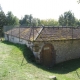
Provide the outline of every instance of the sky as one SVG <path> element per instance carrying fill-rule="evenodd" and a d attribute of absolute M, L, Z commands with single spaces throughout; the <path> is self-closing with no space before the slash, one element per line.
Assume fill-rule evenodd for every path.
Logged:
<path fill-rule="evenodd" d="M 80 19 L 80 4 L 77 3 L 77 0 L 0 0 L 0 4 L 2 8 L 6 15 L 8 11 L 10 11 L 16 16 L 20 19 L 21 18 L 25 15 L 28 14 L 28 15 L 32 14 L 33 17 L 41 19 L 53 19 L 58 20 L 59 16 L 65 12 L 70 10 L 73 14 L 74 12 L 75 17 L 78 19 Z"/>

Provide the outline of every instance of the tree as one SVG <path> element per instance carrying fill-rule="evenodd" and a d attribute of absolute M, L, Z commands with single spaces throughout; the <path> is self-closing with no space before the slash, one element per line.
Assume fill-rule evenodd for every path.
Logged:
<path fill-rule="evenodd" d="M 37 18 L 38 23 L 38 27 L 39 26 L 43 25 L 41 24 L 41 20 Z"/>
<path fill-rule="evenodd" d="M 10 25 L 8 26 L 13 25 L 19 25 L 19 19 L 15 16 L 12 14 L 13 13 L 9 11 L 6 16 L 7 21 L 7 25 Z"/>
<path fill-rule="evenodd" d="M 23 25 L 30 26 L 32 23 L 33 18 L 31 14 L 30 15 L 26 15 L 20 20 L 20 24 Z"/>
<path fill-rule="evenodd" d="M 62 14 L 59 18 L 59 24 L 62 26 L 64 26 L 64 16 Z"/>
<path fill-rule="evenodd" d="M 30 26 L 32 23 L 32 21 L 33 17 L 30 13 L 29 20 Z"/>
<path fill-rule="evenodd" d="M 13 24 L 14 25 L 19 25 L 19 19 L 15 16 L 14 15 Z"/>
<path fill-rule="evenodd" d="M 6 23 L 6 17 L 4 13 L 4 12 L 1 11 L 0 14 L 0 27 L 3 27 Z"/>
<path fill-rule="evenodd" d="M 41 24 L 45 26 L 58 26 L 58 21 L 57 21 L 53 19 L 49 19 L 45 20 L 41 20 Z"/>
<path fill-rule="evenodd" d="M 78 20 L 79 19 L 74 20 L 76 21 L 75 25 L 77 26 L 75 27 L 80 27 L 80 19 Z"/>
<path fill-rule="evenodd" d="M 36 26 L 34 27 L 38 26 L 38 19 L 34 18 L 33 18 L 32 22 L 32 26 Z"/>
<path fill-rule="evenodd" d="M 4 35 L 3 34 L 3 26 L 6 25 L 6 17 L 3 11 L 1 11 L 0 14 L 0 36 Z"/>
<path fill-rule="evenodd" d="M 20 21 L 21 26 L 22 25 L 29 26 L 38 26 L 38 23 L 40 26 L 40 19 L 36 18 L 32 18 L 34 17 L 30 14 L 31 15 L 25 15 Z"/>
<path fill-rule="evenodd" d="M 66 12 L 64 12 L 64 14 L 59 17 L 59 24 L 62 26 L 75 26 L 76 21 L 75 20 L 74 14 L 70 11 Z"/>
<path fill-rule="evenodd" d="M 7 25 L 13 25 L 13 20 L 14 16 L 13 16 L 12 12 L 9 11 L 6 16 L 7 20 Z"/>

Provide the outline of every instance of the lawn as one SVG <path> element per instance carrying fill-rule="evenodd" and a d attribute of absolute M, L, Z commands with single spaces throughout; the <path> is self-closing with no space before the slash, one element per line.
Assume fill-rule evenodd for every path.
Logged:
<path fill-rule="evenodd" d="M 26 45 L 14 44 L 6 41 L 2 41 L 1 43 L 0 41 L 0 80 L 50 80 L 49 77 L 50 76 L 56 76 L 57 80 L 80 80 L 80 59 L 71 60 L 63 63 L 58 64 L 52 68 L 50 69 L 39 64 L 35 63 L 35 60 L 33 55 L 29 48 L 28 49 Z"/>

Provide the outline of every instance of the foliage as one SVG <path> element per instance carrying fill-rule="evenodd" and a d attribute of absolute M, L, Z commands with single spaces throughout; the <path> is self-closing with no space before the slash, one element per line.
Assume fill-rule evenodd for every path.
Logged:
<path fill-rule="evenodd" d="M 3 26 L 6 25 L 6 17 L 3 11 L 0 11 L 0 36 L 2 36 L 3 32 Z"/>
<path fill-rule="evenodd" d="M 31 15 L 25 15 L 20 21 L 21 26 L 22 25 L 29 26 L 38 26 L 38 19 L 36 18 L 32 18 L 34 17 L 30 14 Z"/>
<path fill-rule="evenodd" d="M 45 20 L 41 20 L 41 24 L 45 26 L 58 26 L 58 21 L 56 21 L 53 19 L 49 19 Z"/>
<path fill-rule="evenodd" d="M 21 26 L 22 25 L 26 25 L 27 26 L 31 25 L 33 17 L 31 16 L 33 15 L 25 15 L 20 21 Z"/>
<path fill-rule="evenodd" d="M 32 26 L 38 26 L 38 19 L 34 18 L 33 18 L 32 22 Z"/>
<path fill-rule="evenodd" d="M 41 20 L 37 18 L 38 22 L 38 26 L 41 26 L 42 25 Z"/>
<path fill-rule="evenodd" d="M 19 19 L 15 16 L 14 15 L 13 21 L 13 25 L 19 25 Z"/>
<path fill-rule="evenodd" d="M 8 12 L 6 16 L 7 21 L 7 25 L 19 25 L 19 19 L 15 16 L 11 13 L 13 12 Z"/>
<path fill-rule="evenodd" d="M 75 19 L 76 23 L 75 24 L 76 27 L 80 27 L 80 19 L 78 20 L 79 19 Z"/>
<path fill-rule="evenodd" d="M 0 27 L 3 27 L 1 26 L 6 25 L 6 17 L 4 13 L 4 12 L 1 11 L 0 14 Z"/>
<path fill-rule="evenodd" d="M 64 12 L 64 14 L 59 17 L 59 24 L 62 26 L 75 26 L 76 21 L 75 20 L 74 14 L 70 11 L 66 12 Z"/>
<path fill-rule="evenodd" d="M 53 19 L 47 19 L 43 20 L 42 18 L 42 20 L 38 19 L 37 18 L 38 26 L 43 26 L 41 25 L 48 26 L 59 26 L 59 25 L 58 21 L 57 21 Z"/>
<path fill-rule="evenodd" d="M 19 25 L 19 19 L 15 16 L 11 13 L 13 12 L 8 12 L 6 16 L 5 13 L 2 11 L 0 11 L 0 37 L 4 36 L 3 35 L 3 26 L 8 25 L 8 26 L 13 25 Z"/>

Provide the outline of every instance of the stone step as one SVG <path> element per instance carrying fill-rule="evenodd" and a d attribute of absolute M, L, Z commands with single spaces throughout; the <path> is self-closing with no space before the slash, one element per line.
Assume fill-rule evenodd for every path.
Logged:
<path fill-rule="evenodd" d="M 49 79 L 52 80 L 57 80 L 56 77 L 57 76 L 49 76 Z"/>

